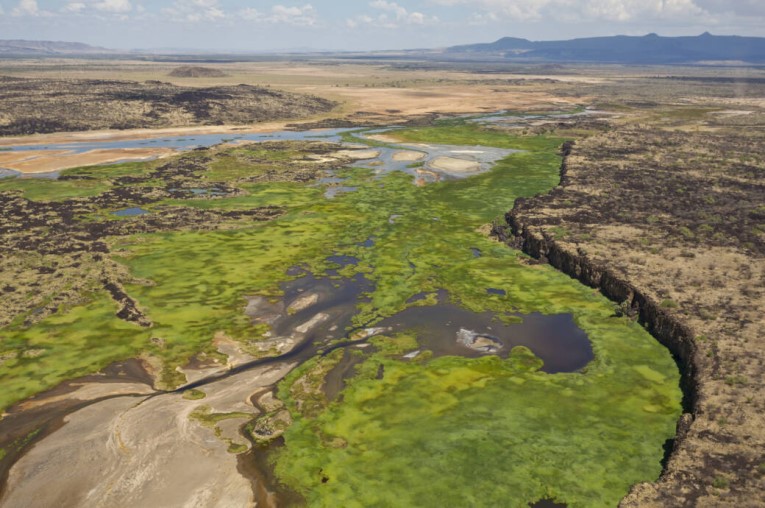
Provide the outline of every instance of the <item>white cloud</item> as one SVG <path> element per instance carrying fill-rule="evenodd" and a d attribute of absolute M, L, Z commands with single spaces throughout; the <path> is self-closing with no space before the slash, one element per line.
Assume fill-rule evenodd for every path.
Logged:
<path fill-rule="evenodd" d="M 765 16 L 765 3 L 761 0 L 696 0 L 696 4 L 701 8 L 712 13 L 720 13 L 744 16 Z"/>
<path fill-rule="evenodd" d="M 275 5 L 271 10 L 270 21 L 276 23 L 283 23 L 304 26 L 313 25 L 316 23 L 317 15 L 316 11 L 309 3 L 301 7 L 286 7 L 282 5 Z"/>
<path fill-rule="evenodd" d="M 224 19 L 226 15 L 219 4 L 219 0 L 175 0 L 172 6 L 168 8 L 162 9 L 162 13 L 174 21 L 187 22 L 214 21 Z"/>
<path fill-rule="evenodd" d="M 130 12 L 133 7 L 130 0 L 103 0 L 93 4 L 94 8 L 100 11 L 119 13 L 123 13 Z"/>
<path fill-rule="evenodd" d="M 479 9 L 471 18 L 472 23 L 490 23 L 504 20 L 519 21 L 537 21 L 543 19 L 559 21 L 601 21 L 626 22 L 658 20 L 663 21 L 689 21 L 689 19 L 711 18 L 706 10 L 698 5 L 702 2 L 713 2 L 717 0 L 431 0 L 432 3 L 448 6 L 465 5 Z"/>
<path fill-rule="evenodd" d="M 346 20 L 346 25 L 351 28 L 356 28 L 360 26 L 365 25 L 387 28 L 396 28 L 402 25 L 417 25 L 434 24 L 438 22 L 438 18 L 434 16 L 429 16 L 421 12 L 410 12 L 404 7 L 395 2 L 389 2 L 385 0 L 374 0 L 368 4 L 372 8 L 378 11 L 382 11 L 379 15 L 373 16 L 366 14 L 357 16 Z"/>
<path fill-rule="evenodd" d="M 41 14 L 39 7 L 36 0 L 20 0 L 16 8 L 13 9 L 12 14 L 14 16 L 37 16 Z"/>
<path fill-rule="evenodd" d="M 87 7 L 85 3 L 81 2 L 75 2 L 69 2 L 66 6 L 61 9 L 66 12 L 71 12 L 78 13 L 82 11 Z"/>
<path fill-rule="evenodd" d="M 254 8 L 247 8 L 240 11 L 240 17 L 249 21 L 278 24 L 287 24 L 297 26 L 314 26 L 318 21 L 318 14 L 315 8 L 310 4 L 303 5 L 302 7 L 288 7 L 280 4 L 274 6 L 267 12 L 261 12 Z"/>
<path fill-rule="evenodd" d="M 240 17 L 246 20 L 259 20 L 263 18 L 263 14 L 255 8 L 245 8 L 238 13 Z"/>
<path fill-rule="evenodd" d="M 93 10 L 104 13 L 125 14 L 134 10 L 131 0 L 71 0 L 60 10 L 67 13 L 84 13 L 89 10 Z"/>

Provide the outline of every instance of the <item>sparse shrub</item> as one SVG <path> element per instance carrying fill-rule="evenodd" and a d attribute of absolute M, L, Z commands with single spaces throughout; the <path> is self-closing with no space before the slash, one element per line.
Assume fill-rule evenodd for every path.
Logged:
<path fill-rule="evenodd" d="M 183 392 L 183 398 L 187 400 L 199 400 L 203 399 L 207 396 L 203 391 L 195 389 L 191 389 Z"/>
<path fill-rule="evenodd" d="M 678 230 L 680 234 L 684 237 L 688 239 L 694 238 L 695 235 L 693 233 L 690 229 L 684 226 L 681 226 Z"/>
<path fill-rule="evenodd" d="M 719 475 L 714 478 L 712 485 L 713 487 L 719 489 L 726 489 L 729 487 L 729 483 L 728 479 L 723 476 Z"/>
<path fill-rule="evenodd" d="M 674 301 L 670 299 L 665 299 L 659 304 L 663 308 L 677 308 L 679 305 Z"/>
<path fill-rule="evenodd" d="M 741 376 L 729 376 L 725 378 L 725 383 L 730 386 L 741 385 L 746 385 L 747 381 L 745 377 Z"/>

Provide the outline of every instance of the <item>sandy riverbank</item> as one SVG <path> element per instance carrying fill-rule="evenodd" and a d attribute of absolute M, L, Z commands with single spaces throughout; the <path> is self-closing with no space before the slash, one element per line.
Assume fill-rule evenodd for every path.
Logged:
<path fill-rule="evenodd" d="M 50 173 L 72 168 L 93 165 L 106 164 L 118 162 L 141 161 L 165 157 L 175 154 L 174 150 L 166 148 L 136 148 L 134 149 L 98 149 L 80 153 L 64 150 L 37 150 L 6 152 L 0 152 L 0 167 L 17 171 L 23 174 L 35 174 Z"/>

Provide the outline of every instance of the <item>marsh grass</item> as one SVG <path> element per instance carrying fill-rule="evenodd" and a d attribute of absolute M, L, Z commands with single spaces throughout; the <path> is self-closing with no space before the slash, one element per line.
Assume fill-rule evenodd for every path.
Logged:
<path fill-rule="evenodd" d="M 375 179 L 368 170 L 350 168 L 343 172 L 359 190 L 325 200 L 321 188 L 303 184 L 243 184 L 246 195 L 227 199 L 182 201 L 187 206 L 241 209 L 275 203 L 286 208 L 286 214 L 268 223 L 243 224 L 231 230 L 157 233 L 110 239 L 111 250 L 136 279 L 125 287 L 155 324 L 149 330 L 115 319 L 115 305 L 100 292 L 89 296 L 89 303 L 63 310 L 30 328 L 18 326 L 5 330 L 4 343 L 16 350 L 42 350 L 38 357 L 10 359 L 1 368 L 4 407 L 74 376 L 98 370 L 111 362 L 144 354 L 163 363 L 163 384 L 171 387 L 183 381 L 176 369 L 200 352 L 214 353 L 211 340 L 218 331 L 247 346 L 259 340 L 264 330 L 252 324 L 243 312 L 247 295 L 279 296 L 289 268 L 299 264 L 317 275 L 332 267 L 325 259 L 330 254 L 356 256 L 359 264 L 343 268 L 341 275 L 365 274 L 375 288 L 359 306 L 353 323 L 367 325 L 405 309 L 411 296 L 446 289 L 454 302 L 472 311 L 570 313 L 590 338 L 596 357 L 583 372 L 551 375 L 538 371 L 542 363 L 529 350 L 517 347 L 507 359 L 445 357 L 406 362 L 399 355 L 417 348 L 415 335 L 375 339 L 375 351 L 358 367 L 339 400 L 314 404 L 307 414 L 297 408 L 302 393 L 291 386 L 322 359 L 311 360 L 293 372 L 278 389 L 295 419 L 284 435 L 286 444 L 273 458 L 279 480 L 305 496 L 311 506 L 352 506 L 383 505 L 442 506 L 445 494 L 453 505 L 525 506 L 536 499 L 555 498 L 576 506 L 614 506 L 635 482 L 656 480 L 661 470 L 662 446 L 673 434 L 681 403 L 677 369 L 669 353 L 636 324 L 613 317 L 612 303 L 550 267 L 522 264 L 523 255 L 480 234 L 478 228 L 498 218 L 520 197 L 547 192 L 559 181 L 558 137 L 515 136 L 462 123 L 402 131 L 395 135 L 407 141 L 524 149 L 499 162 L 491 171 L 471 178 L 415 187 L 411 176 L 397 171 Z M 214 168 L 222 178 L 247 173 L 244 166 Z M 504 298 L 487 297 L 486 288 L 506 288 Z M 201 409 L 194 417 L 213 425 L 211 412 Z M 374 236 L 374 247 L 360 245 Z"/>

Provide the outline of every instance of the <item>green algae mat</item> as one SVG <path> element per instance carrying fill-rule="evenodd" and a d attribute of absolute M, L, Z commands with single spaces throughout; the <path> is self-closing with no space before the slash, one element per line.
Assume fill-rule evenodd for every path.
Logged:
<path fill-rule="evenodd" d="M 376 176 L 371 169 L 349 168 L 334 171 L 352 191 L 327 200 L 317 182 L 249 180 L 246 159 L 231 151 L 211 164 L 207 179 L 236 187 L 236 196 L 211 199 L 168 199 L 147 207 L 232 211 L 273 205 L 284 213 L 266 222 L 236 221 L 213 231 L 188 229 L 108 238 L 112 258 L 129 274 L 123 285 L 153 324 L 147 329 L 115 318 L 113 302 L 102 292 L 94 291 L 81 302 L 28 327 L 17 321 L 2 330 L 4 349 L 30 352 L 0 364 L 0 380 L 13 390 L 3 398 L 3 407 L 77 375 L 93 372 L 115 361 L 142 354 L 162 364 L 162 382 L 170 388 L 183 382 L 176 369 L 201 352 L 215 356 L 212 339 L 219 332 L 246 345 L 256 343 L 267 329 L 253 324 L 244 312 L 247 295 L 279 297 L 292 267 L 300 266 L 303 272 L 342 278 L 363 275 L 373 287 L 358 303 L 353 325 L 369 327 L 412 306 L 434 304 L 438 292 L 446 292 L 452 302 L 471 312 L 491 312 L 510 321 L 525 314 L 569 314 L 590 339 L 595 359 L 578 372 L 546 373 L 541 360 L 525 347 L 516 347 L 505 357 L 429 356 L 414 330 L 374 337 L 368 351 L 353 352 L 359 357 L 339 396 L 328 398 L 321 389 L 325 376 L 342 361 L 342 349 L 308 359 L 279 384 L 278 393 L 294 419 L 283 435 L 284 445 L 269 450 L 269 461 L 282 490 L 312 506 L 524 506 L 541 499 L 552 499 L 572 507 L 615 506 L 633 484 L 658 479 L 665 441 L 672 438 L 680 411 L 679 373 L 669 353 L 638 325 L 614 313 L 614 305 L 596 292 L 545 265 L 529 264 L 525 256 L 487 238 L 485 227 L 511 208 L 516 198 L 547 192 L 558 183 L 560 138 L 542 136 L 517 136 L 460 123 L 396 132 L 403 141 L 520 149 L 483 174 L 417 187 L 411 175 L 399 171 Z M 64 190 L 87 196 L 107 185 L 97 181 L 85 188 Z M 338 265 L 329 256 L 352 256 L 354 264 Z M 49 195 L 56 182 L 47 182 L 41 195 Z M 36 195 L 30 183 L 20 190 Z"/>

